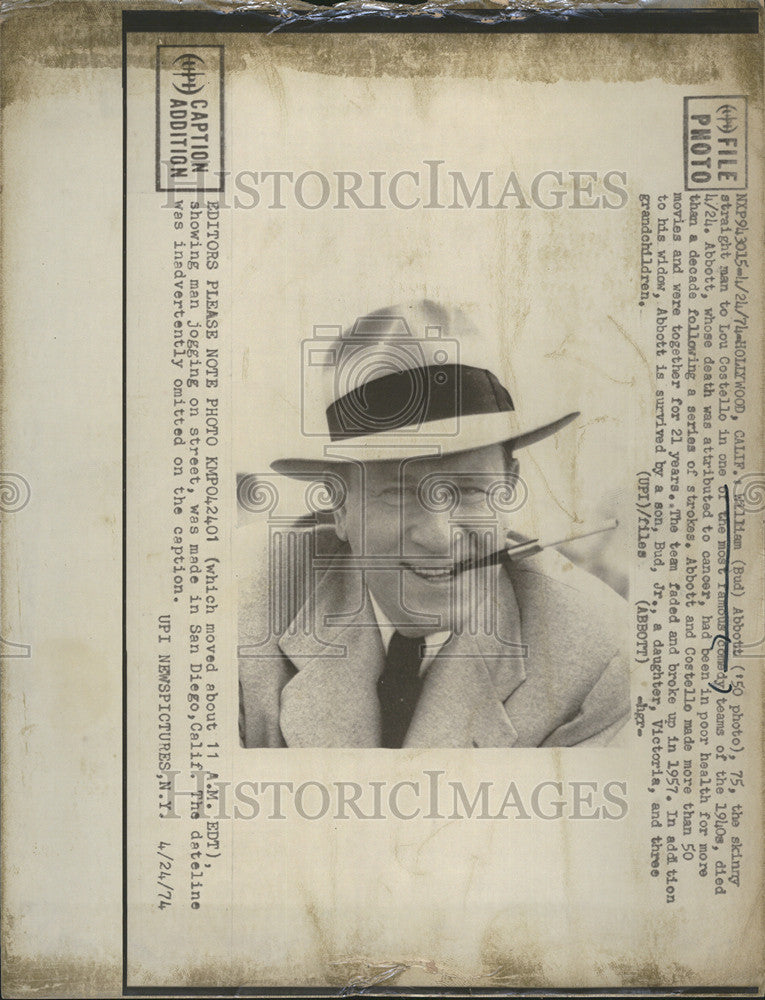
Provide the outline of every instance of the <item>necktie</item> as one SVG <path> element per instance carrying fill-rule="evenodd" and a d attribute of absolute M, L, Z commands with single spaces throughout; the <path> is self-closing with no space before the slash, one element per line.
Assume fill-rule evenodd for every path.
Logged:
<path fill-rule="evenodd" d="M 386 664 L 377 684 L 378 695 L 381 709 L 382 728 L 381 747 L 400 748 L 408 730 L 421 689 L 419 672 L 422 659 L 420 649 L 425 645 L 422 637 L 408 638 L 395 631 L 391 639 L 386 658 Z"/>

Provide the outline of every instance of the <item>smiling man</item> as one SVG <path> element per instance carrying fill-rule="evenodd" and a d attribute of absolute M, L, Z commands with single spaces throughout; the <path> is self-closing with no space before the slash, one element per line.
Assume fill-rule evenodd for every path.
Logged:
<path fill-rule="evenodd" d="M 240 624 L 240 723 L 244 746 L 385 747 L 480 747 L 605 745 L 612 741 L 630 714 L 624 600 L 607 586 L 549 549 L 522 560 L 500 555 L 510 541 L 525 541 L 513 526 L 526 497 L 516 452 L 565 426 L 579 414 L 567 413 L 540 426 L 524 427 L 507 390 L 492 371 L 480 366 L 488 345 L 464 312 L 425 301 L 381 310 L 359 319 L 323 352 L 327 435 L 308 439 L 303 453 L 272 463 L 275 472 L 322 485 L 332 500 L 332 522 L 279 527 L 258 559 L 259 571 L 244 590 Z"/>

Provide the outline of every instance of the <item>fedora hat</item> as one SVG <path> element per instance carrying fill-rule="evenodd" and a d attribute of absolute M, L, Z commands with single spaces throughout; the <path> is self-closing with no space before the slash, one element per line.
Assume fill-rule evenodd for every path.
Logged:
<path fill-rule="evenodd" d="M 304 378 L 302 445 L 293 455 L 270 463 L 275 472 L 300 478 L 325 472 L 328 465 L 345 462 L 399 460 L 415 457 L 438 456 L 509 442 L 518 450 L 557 432 L 580 414 L 569 412 L 542 424 L 526 426 L 516 411 L 512 396 L 488 364 L 500 344 L 497 336 L 493 343 L 482 336 L 465 311 L 424 299 L 411 303 L 383 308 L 358 319 L 347 329 L 319 327 L 303 346 L 303 373 L 318 374 L 321 385 L 318 420 L 305 419 L 315 392 Z"/>

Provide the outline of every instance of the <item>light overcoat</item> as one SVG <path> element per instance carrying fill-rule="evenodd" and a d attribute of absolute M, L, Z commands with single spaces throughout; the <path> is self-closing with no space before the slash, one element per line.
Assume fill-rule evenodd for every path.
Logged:
<path fill-rule="evenodd" d="M 550 550 L 498 570 L 494 627 L 481 633 L 454 635 L 429 665 L 404 747 L 534 747 L 599 746 L 611 743 L 630 715 L 625 601 L 604 583 Z M 240 587 L 240 727 L 244 747 L 379 747 L 380 711 L 376 683 L 385 663 L 382 637 L 360 571 L 342 566 L 350 551 L 329 526 L 296 531 L 267 546 L 255 564 L 260 569 Z"/>

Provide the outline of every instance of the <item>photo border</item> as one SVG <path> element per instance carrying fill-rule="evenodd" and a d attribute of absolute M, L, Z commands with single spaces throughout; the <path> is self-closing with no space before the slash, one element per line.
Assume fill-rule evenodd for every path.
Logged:
<path fill-rule="evenodd" d="M 229 986 L 187 987 L 170 985 L 130 986 L 127 981 L 128 953 L 128 896 L 127 817 L 128 812 L 127 627 L 126 574 L 127 559 L 127 179 L 127 35 L 153 33 L 262 33 L 271 31 L 309 33 L 433 33 L 634 34 L 759 34 L 761 13 L 757 7 L 641 9 L 590 7 L 581 10 L 533 11 L 526 9 L 443 8 L 426 14 L 402 11 L 400 7 L 386 12 L 336 10 L 330 6 L 307 12 L 272 14 L 250 11 L 239 12 L 122 10 L 122 95 L 123 188 L 122 203 L 122 486 L 122 639 L 123 661 L 122 690 L 122 984 L 123 996 L 232 997 L 331 997 L 355 995 L 345 987 L 303 987 Z M 542 988 L 510 989 L 486 987 L 449 988 L 360 986 L 356 995 L 389 997 L 402 996 L 439 997 L 645 997 L 666 995 L 670 988 L 673 996 L 759 996 L 759 988 L 724 985 L 697 987 L 668 986 L 651 988 Z"/>

